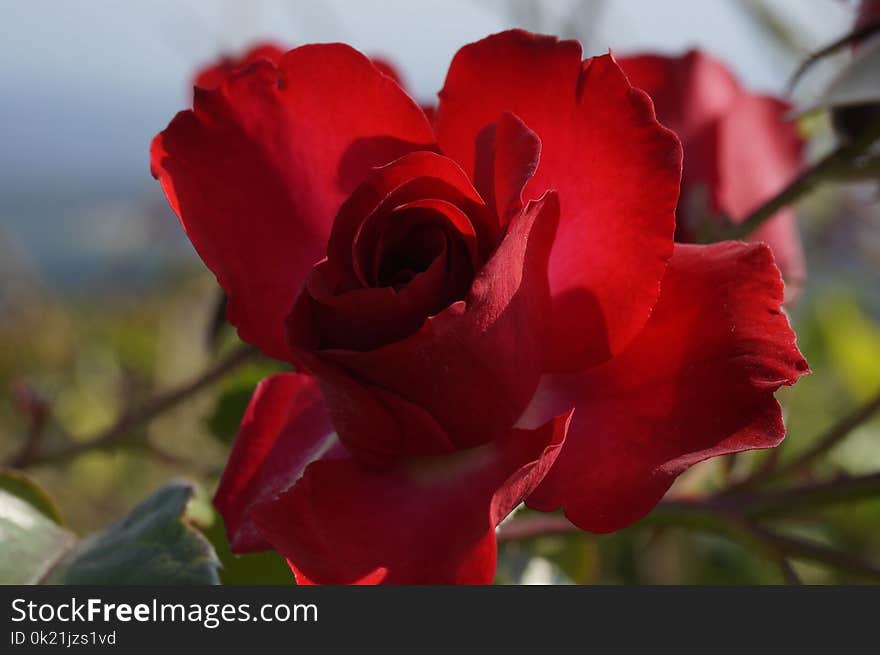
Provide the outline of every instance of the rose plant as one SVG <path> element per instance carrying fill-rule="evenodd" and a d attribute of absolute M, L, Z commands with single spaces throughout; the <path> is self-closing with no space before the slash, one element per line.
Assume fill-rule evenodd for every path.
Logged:
<path fill-rule="evenodd" d="M 252 397 L 215 498 L 235 552 L 274 548 L 286 558 L 300 583 L 487 583 L 493 579 L 496 555 L 495 528 L 520 502 L 544 512 L 561 508 L 576 526 L 599 533 L 619 529 L 648 513 L 684 469 L 708 457 L 779 444 L 785 433 L 774 392 L 809 370 L 781 307 L 784 289 L 770 249 L 761 243 L 674 244 L 683 155 L 679 138 L 656 119 L 651 98 L 631 82 L 611 54 L 583 60 L 579 43 L 513 30 L 467 45 L 455 55 L 431 118 L 382 67 L 343 44 L 309 45 L 229 64 L 215 80 L 195 88 L 193 109 L 179 113 L 151 145 L 151 167 L 196 249 L 228 296 L 227 315 L 242 339 L 297 368 L 262 381 Z"/>

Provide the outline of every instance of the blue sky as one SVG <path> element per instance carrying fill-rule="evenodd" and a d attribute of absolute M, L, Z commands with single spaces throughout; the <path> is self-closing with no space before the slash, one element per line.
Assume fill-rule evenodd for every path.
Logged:
<path fill-rule="evenodd" d="M 148 174 L 148 142 L 188 100 L 187 84 L 195 67 L 224 51 L 236 51 L 259 37 L 293 44 L 316 41 L 346 41 L 368 53 L 381 54 L 397 62 L 417 97 L 428 99 L 440 88 L 449 60 L 460 45 L 514 25 L 582 37 L 587 54 L 641 50 L 681 51 L 696 44 L 728 60 L 749 85 L 767 91 L 780 90 L 798 59 L 753 25 L 745 0 L 559 0 L 540 3 L 529 0 L 386 0 L 380 3 L 351 0 L 259 0 L 248 2 L 185 0 L 82 0 L 74 3 L 43 0 L 3 0 L 0 15 L 0 122 L 3 146 L 0 150 L 0 232 L 40 260 L 77 247 L 103 248 L 93 229 L 117 219 L 123 206 L 161 204 L 161 193 Z M 763 0 L 773 14 L 782 17 L 804 49 L 815 47 L 845 32 L 852 18 L 851 8 L 838 0 Z"/>

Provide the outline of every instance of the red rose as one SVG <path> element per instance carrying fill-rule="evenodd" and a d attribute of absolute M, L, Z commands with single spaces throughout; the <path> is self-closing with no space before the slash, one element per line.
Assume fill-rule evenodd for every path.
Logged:
<path fill-rule="evenodd" d="M 455 55 L 432 126 L 414 100 L 366 58 L 343 44 L 309 45 L 234 72 L 215 90 L 196 90 L 194 110 L 181 112 L 152 144 L 152 168 L 194 244 L 229 296 L 228 316 L 243 338 L 301 370 L 266 379 L 254 394 L 215 499 L 236 552 L 274 547 L 286 557 L 300 582 L 489 583 L 495 575 L 495 526 L 522 500 L 544 510 L 563 505 L 572 521 L 590 530 L 613 530 L 645 514 L 686 466 L 712 455 L 775 445 L 784 436 L 774 389 L 794 382 L 807 368 L 780 307 L 782 287 L 768 248 L 758 245 L 673 246 L 674 216 L 681 170 L 681 149 L 675 136 L 656 121 L 649 96 L 633 88 L 610 55 L 582 61 L 578 43 L 511 30 L 468 46 Z"/>
<path fill-rule="evenodd" d="M 659 120 L 679 135 L 684 151 L 684 170 L 677 218 L 676 241 L 695 242 L 705 221 L 717 220 L 722 213 L 735 222 L 743 221 L 748 214 L 782 190 L 798 173 L 802 165 L 802 143 L 795 125 L 785 119 L 792 107 L 780 99 L 746 92 L 727 68 L 720 62 L 699 51 L 692 51 L 680 57 L 649 55 L 626 57 L 619 61 L 633 85 L 646 91 L 653 99 Z M 768 243 L 787 283 L 786 297 L 792 300 L 804 283 L 806 269 L 794 210 L 786 207 L 749 236 L 749 241 Z"/>

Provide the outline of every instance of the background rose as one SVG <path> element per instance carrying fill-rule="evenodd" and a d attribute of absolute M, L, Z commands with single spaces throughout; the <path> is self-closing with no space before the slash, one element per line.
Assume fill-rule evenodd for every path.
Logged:
<path fill-rule="evenodd" d="M 252 45 L 242 53 L 237 55 L 225 54 L 217 60 L 199 69 L 193 79 L 193 87 L 209 89 L 218 87 L 232 74 L 243 69 L 256 62 L 264 60 L 277 64 L 285 52 L 290 49 L 273 42 L 263 42 Z M 402 76 L 392 63 L 382 57 L 374 56 L 370 58 L 374 66 L 404 87 Z"/>
<path fill-rule="evenodd" d="M 776 98 L 746 91 L 724 64 L 701 51 L 691 51 L 677 58 L 648 54 L 624 57 L 620 63 L 634 85 L 647 91 L 654 101 L 659 119 L 681 138 L 685 154 L 681 196 L 677 214 L 676 241 L 693 242 L 724 215 L 736 223 L 744 220 L 750 212 L 782 190 L 802 168 L 802 142 L 795 125 L 785 117 L 793 110 L 788 103 Z M 792 300 L 804 283 L 806 269 L 794 209 L 787 208 L 780 211 L 748 237 L 748 241 L 768 243 L 786 282 L 786 298 Z"/>
<path fill-rule="evenodd" d="M 679 142 L 656 122 L 649 97 L 632 87 L 610 55 L 581 62 L 580 45 L 513 30 L 463 48 L 451 64 L 433 126 L 400 86 L 359 54 L 343 45 L 307 46 L 232 71 L 216 90 L 196 89 L 193 111 L 181 112 L 152 145 L 153 168 L 192 241 L 229 296 L 228 317 L 242 336 L 273 356 L 297 363 L 309 374 L 286 374 L 265 380 L 253 398 L 216 498 L 236 550 L 274 547 L 287 556 L 301 582 L 489 582 L 494 574 L 494 526 L 545 479 L 528 504 L 543 510 L 563 506 L 574 523 L 597 532 L 616 529 L 646 513 L 683 469 L 708 456 L 776 444 L 784 434 L 773 391 L 807 371 L 779 305 L 782 288 L 769 251 L 761 245 L 672 246 L 680 166 Z"/>

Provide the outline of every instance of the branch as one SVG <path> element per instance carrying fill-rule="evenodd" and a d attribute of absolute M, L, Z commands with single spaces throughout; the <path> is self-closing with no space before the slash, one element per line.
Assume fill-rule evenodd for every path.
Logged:
<path fill-rule="evenodd" d="M 777 475 L 787 474 L 803 468 L 830 450 L 847 437 L 849 433 L 880 411 L 880 391 L 871 400 L 842 419 L 832 426 L 824 435 L 819 438 L 813 446 L 802 454 L 777 468 Z"/>
<path fill-rule="evenodd" d="M 27 418 L 29 424 L 27 434 L 19 451 L 10 459 L 10 466 L 16 467 L 36 456 L 42 446 L 47 425 L 51 416 L 51 409 L 49 404 L 27 381 L 20 381 L 12 385 L 12 393 L 13 403 L 17 410 Z"/>
<path fill-rule="evenodd" d="M 880 496 L 880 472 L 875 474 L 798 487 L 781 492 L 736 496 L 718 496 L 697 500 L 664 500 L 636 525 L 643 527 L 676 527 L 726 536 L 748 546 L 756 547 L 781 568 L 784 577 L 789 584 L 794 584 L 799 579 L 788 561 L 793 558 L 810 560 L 843 571 L 874 580 L 880 580 L 880 569 L 869 563 L 848 556 L 816 542 L 776 533 L 757 523 L 757 518 L 771 514 L 849 500 Z M 511 541 L 551 535 L 561 535 L 580 532 L 579 528 L 560 515 L 535 515 L 512 520 L 499 526 L 496 535 L 499 542 Z"/>
<path fill-rule="evenodd" d="M 781 553 L 778 557 L 778 563 L 784 580 L 787 585 L 802 585 L 803 583 L 787 556 Z"/>
<path fill-rule="evenodd" d="M 502 524 L 497 528 L 496 537 L 499 542 L 523 540 L 540 536 L 548 536 L 564 534 L 579 531 L 578 527 L 571 524 L 565 516 L 550 514 L 536 515 L 511 520 Z"/>
<path fill-rule="evenodd" d="M 711 240 L 742 239 L 749 235 L 780 210 L 800 199 L 824 181 L 838 179 L 843 180 L 852 179 L 855 171 L 862 171 L 855 163 L 858 158 L 865 154 L 880 137 L 880 123 L 865 130 L 856 138 L 850 142 L 840 146 L 813 165 L 805 170 L 778 194 L 756 209 L 741 222 L 734 224 L 728 221 Z M 873 170 L 874 164 L 870 164 L 867 170 Z"/>
<path fill-rule="evenodd" d="M 725 491 L 725 495 L 737 493 L 744 489 L 779 479 L 787 475 L 793 474 L 804 469 L 839 444 L 855 429 L 867 421 L 880 411 L 880 390 L 876 395 L 866 403 L 841 419 L 830 427 L 824 434 L 819 437 L 809 449 L 788 461 L 778 465 L 761 467 L 754 473 L 741 482 L 730 487 Z"/>
<path fill-rule="evenodd" d="M 852 574 L 874 581 L 880 581 L 880 568 L 869 563 L 852 557 L 819 543 L 777 533 L 756 524 L 751 524 L 750 529 L 754 535 L 760 539 L 767 545 L 788 557 L 813 561 Z"/>
<path fill-rule="evenodd" d="M 163 412 L 176 406 L 223 377 L 240 366 L 259 352 L 251 346 L 245 345 L 236 349 L 204 371 L 193 380 L 168 391 L 156 395 L 139 406 L 127 410 L 109 427 L 92 438 L 84 441 L 68 443 L 53 450 L 27 452 L 23 452 L 6 463 L 9 467 L 20 468 L 69 459 L 85 452 L 109 447 L 120 444 L 130 437 L 134 428 L 151 420 Z"/>
<path fill-rule="evenodd" d="M 790 79 L 788 85 L 788 95 L 792 92 L 797 83 L 806 71 L 818 61 L 836 52 L 847 45 L 854 44 L 872 35 L 880 29 L 880 23 L 874 22 L 849 33 L 816 51 L 807 57 L 799 66 Z"/>
<path fill-rule="evenodd" d="M 711 499 L 697 500 L 665 500 L 658 504 L 652 512 L 639 521 L 638 526 L 665 527 L 682 527 L 716 533 L 729 533 L 731 525 L 721 514 Z M 495 532 L 498 542 L 520 540 L 543 536 L 568 534 L 581 532 L 580 528 L 572 524 L 566 517 L 556 514 L 532 515 L 502 523 Z"/>
<path fill-rule="evenodd" d="M 870 563 L 848 556 L 822 544 L 773 532 L 753 522 L 721 513 L 716 513 L 699 503 L 675 504 L 668 502 L 659 504 L 656 510 L 642 520 L 639 525 L 671 525 L 725 535 L 747 546 L 756 546 L 773 561 L 782 567 L 783 576 L 790 585 L 800 583 L 789 562 L 791 558 L 809 560 L 829 567 L 876 581 L 880 581 L 880 569 Z M 538 516 L 518 519 L 498 528 L 497 541 L 502 542 L 548 535 L 556 535 L 582 532 L 562 516 L 552 515 L 546 517 Z"/>
<path fill-rule="evenodd" d="M 873 497 L 880 497 L 880 472 L 862 476 L 846 477 L 824 482 L 804 485 L 780 491 L 767 492 L 750 496 L 725 496 L 717 497 L 716 502 L 719 507 L 727 507 L 734 511 L 741 512 L 751 517 L 762 517 L 768 515 L 789 512 L 847 501 L 856 501 Z"/>

